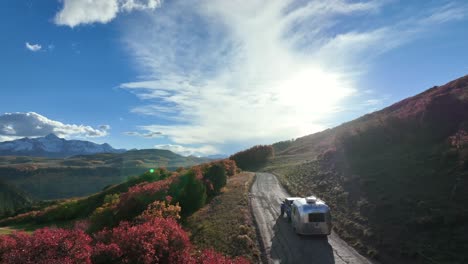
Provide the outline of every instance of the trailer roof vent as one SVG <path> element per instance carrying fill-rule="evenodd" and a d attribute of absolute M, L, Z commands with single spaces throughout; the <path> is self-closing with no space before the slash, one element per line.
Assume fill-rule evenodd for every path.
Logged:
<path fill-rule="evenodd" d="M 310 204 L 315 204 L 317 200 L 318 199 L 314 196 L 309 196 L 311 197 L 306 197 L 306 202 Z"/>

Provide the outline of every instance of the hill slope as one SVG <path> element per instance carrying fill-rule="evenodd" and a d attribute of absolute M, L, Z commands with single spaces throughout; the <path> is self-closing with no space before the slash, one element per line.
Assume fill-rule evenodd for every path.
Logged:
<path fill-rule="evenodd" d="M 138 175 L 152 168 L 163 167 L 174 170 L 179 167 L 188 167 L 211 161 L 205 158 L 185 157 L 166 150 L 148 149 L 146 150 L 134 150 L 123 153 L 104 153 L 89 155 L 74 156 L 66 159 L 54 158 L 20 157 L 0 157 L 0 179 L 17 186 L 39 200 L 65 198 L 83 196 L 98 192 L 106 186 L 120 182 L 129 176 Z"/>
<path fill-rule="evenodd" d="M 6 216 L 11 214 L 20 209 L 31 205 L 33 200 L 24 193 L 12 186 L 0 180 L 0 217 Z"/>
<path fill-rule="evenodd" d="M 279 174 L 282 181 L 293 193 L 303 195 L 314 193 L 325 199 L 333 207 L 336 231 L 362 251 L 379 258 L 385 263 L 408 261 L 459 263 L 468 260 L 468 229 L 465 224 L 468 219 L 468 116 L 468 75 L 439 87 L 434 87 L 416 96 L 404 100 L 384 109 L 322 132 L 300 138 L 294 141 L 275 144 L 277 155 L 265 169 Z"/>
<path fill-rule="evenodd" d="M 44 137 L 34 138 L 24 138 L 12 141 L 0 142 L 0 156 L 25 156 L 48 157 L 66 157 L 76 155 L 84 154 L 107 153 L 121 153 L 126 150 L 112 148 L 109 144 L 97 144 L 89 141 L 73 140 L 68 140 L 58 137 L 54 134 L 50 134 Z"/>

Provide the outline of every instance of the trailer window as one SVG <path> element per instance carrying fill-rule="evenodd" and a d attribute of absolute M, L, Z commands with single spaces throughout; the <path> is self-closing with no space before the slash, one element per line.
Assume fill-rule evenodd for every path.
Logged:
<path fill-rule="evenodd" d="M 309 214 L 309 222 L 325 222 L 325 215 L 322 213 L 313 213 Z"/>

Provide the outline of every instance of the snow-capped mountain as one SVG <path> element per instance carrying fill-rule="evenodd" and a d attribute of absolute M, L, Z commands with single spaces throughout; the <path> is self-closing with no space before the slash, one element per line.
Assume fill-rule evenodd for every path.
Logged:
<path fill-rule="evenodd" d="M 81 155 L 101 153 L 121 153 L 127 151 L 123 149 L 114 149 L 108 143 L 98 144 L 92 142 L 79 140 L 68 140 L 58 137 L 54 134 L 50 134 L 44 137 L 34 138 L 24 138 L 16 140 L 4 142 L 0 142 L 0 156 L 27 156 L 50 157 L 66 157 L 76 155 Z"/>

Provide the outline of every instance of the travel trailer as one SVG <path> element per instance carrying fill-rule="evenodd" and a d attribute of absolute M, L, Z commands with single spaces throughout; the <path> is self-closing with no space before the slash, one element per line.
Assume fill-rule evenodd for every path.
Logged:
<path fill-rule="evenodd" d="M 304 198 L 294 199 L 291 208 L 291 221 L 293 229 L 297 234 L 308 235 L 330 235 L 332 228 L 330 209 L 323 201 L 313 196 Z"/>

